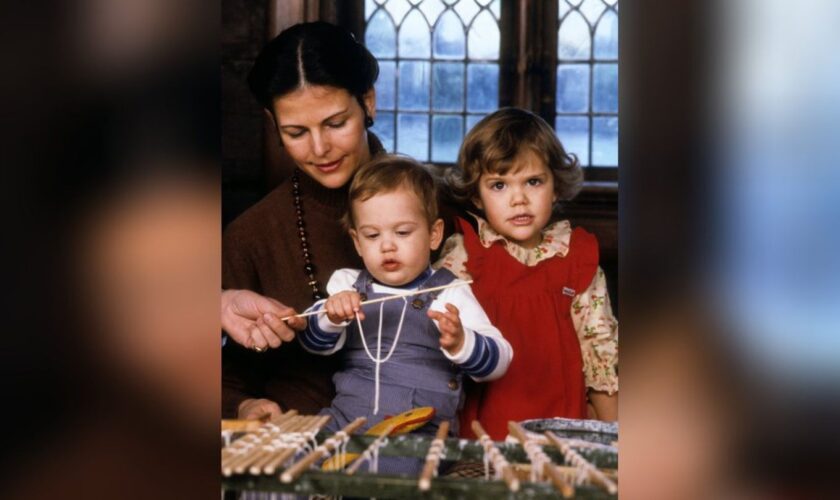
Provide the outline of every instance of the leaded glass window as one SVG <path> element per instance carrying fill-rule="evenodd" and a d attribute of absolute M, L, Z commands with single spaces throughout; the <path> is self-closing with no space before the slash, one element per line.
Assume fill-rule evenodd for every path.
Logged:
<path fill-rule="evenodd" d="M 577 155 L 582 165 L 597 167 L 618 167 L 618 0 L 558 0 L 558 15 L 556 109 L 555 131 L 567 150 Z"/>
<path fill-rule="evenodd" d="M 372 130 L 379 136 L 386 150 L 406 154 L 419 160 L 445 163 L 454 162 L 466 131 L 485 115 L 497 109 L 499 101 L 500 0 L 365 0 L 365 43 L 380 63 L 380 75 L 376 85 L 377 99 L 377 116 Z"/>

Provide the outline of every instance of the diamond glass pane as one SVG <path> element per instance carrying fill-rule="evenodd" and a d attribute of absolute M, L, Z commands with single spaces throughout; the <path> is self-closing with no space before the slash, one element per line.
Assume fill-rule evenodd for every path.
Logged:
<path fill-rule="evenodd" d="M 499 58 L 500 36 L 498 23 L 488 11 L 483 11 L 476 19 L 469 31 L 468 44 L 469 57 L 472 59 L 483 59 L 496 60 Z"/>
<path fill-rule="evenodd" d="M 558 116 L 555 121 L 555 130 L 559 139 L 568 153 L 574 153 L 578 158 L 581 165 L 589 165 L 589 156 L 588 152 L 589 144 L 589 119 L 586 117 L 568 117 Z"/>
<path fill-rule="evenodd" d="M 479 7 L 474 0 L 461 0 L 455 4 L 454 9 L 462 19 L 465 25 L 469 25 L 475 15 L 479 11 Z"/>
<path fill-rule="evenodd" d="M 407 110 L 428 110 L 429 104 L 430 64 L 427 62 L 404 61 L 399 63 L 399 92 L 398 105 L 400 109 Z"/>
<path fill-rule="evenodd" d="M 377 112 L 376 118 L 373 125 L 370 130 L 379 138 L 383 146 L 386 151 L 394 151 L 394 114 L 389 112 Z"/>
<path fill-rule="evenodd" d="M 373 0 L 365 0 L 365 17 L 366 21 L 370 21 L 370 17 L 376 7 L 376 5 Z"/>
<path fill-rule="evenodd" d="M 582 16 L 577 12 L 572 12 L 563 20 L 558 33 L 558 58 L 562 60 L 572 60 L 589 59 L 591 51 L 591 38 L 589 26 Z"/>
<path fill-rule="evenodd" d="M 429 24 L 432 25 L 437 21 L 438 17 L 445 8 L 445 5 L 439 0 L 423 0 L 419 5 L 419 9 L 426 17 Z"/>
<path fill-rule="evenodd" d="M 385 3 L 385 7 L 391 15 L 397 25 L 401 23 L 406 13 L 410 10 L 411 6 L 407 0 L 389 0 Z"/>
<path fill-rule="evenodd" d="M 464 107 L 464 63 L 435 63 L 433 66 L 433 109 L 437 111 L 462 111 Z"/>
<path fill-rule="evenodd" d="M 598 112 L 609 112 L 613 113 L 618 112 L 618 64 L 594 64 L 594 84 L 593 111 Z"/>
<path fill-rule="evenodd" d="M 586 0 L 580 5 L 579 9 L 587 19 L 591 25 L 595 25 L 599 17 L 606 7 L 602 0 Z"/>
<path fill-rule="evenodd" d="M 557 79 L 556 110 L 559 112 L 584 112 L 588 111 L 589 103 L 589 95 L 590 87 L 589 83 L 590 67 L 588 64 L 560 64 L 557 69 Z"/>
<path fill-rule="evenodd" d="M 390 58 L 396 56 L 396 32 L 390 18 L 384 10 L 378 10 L 371 18 L 366 28 L 365 35 L 365 45 L 376 58 Z"/>
<path fill-rule="evenodd" d="M 499 68 L 498 64 L 469 64 L 467 70 L 467 111 L 492 111 L 498 108 L 498 94 Z"/>
<path fill-rule="evenodd" d="M 618 166 L 618 117 L 595 117 L 593 120 L 593 157 L 592 164 L 599 166 Z"/>
<path fill-rule="evenodd" d="M 594 43 L 594 57 L 600 59 L 618 59 L 618 17 L 615 12 L 610 11 L 605 13 L 598 25 L 595 32 Z"/>
<path fill-rule="evenodd" d="M 379 61 L 380 73 L 375 85 L 376 93 L 376 104 L 378 109 L 395 109 L 396 73 L 396 63 L 389 61 Z"/>
<path fill-rule="evenodd" d="M 500 0 L 493 0 L 493 1 L 490 6 L 490 9 L 493 14 L 497 20 L 500 18 Z"/>
<path fill-rule="evenodd" d="M 408 155 L 419 161 L 428 161 L 428 126 L 429 114 L 400 114 L 398 118 L 397 141 L 397 152 Z"/>
<path fill-rule="evenodd" d="M 410 13 L 400 27 L 399 32 L 399 53 L 400 57 L 415 58 L 429 58 L 431 53 L 430 31 L 425 19 L 420 12 L 415 10 Z"/>
<path fill-rule="evenodd" d="M 462 116 L 442 115 L 432 117 L 432 156 L 431 160 L 434 162 L 450 162 L 454 163 L 456 161 L 459 148 L 462 141 L 463 120 Z"/>
<path fill-rule="evenodd" d="M 465 55 L 465 45 L 466 45 L 464 28 L 458 16 L 453 11 L 447 11 L 440 19 L 434 30 L 433 39 L 433 49 L 435 58 L 448 59 L 463 59 Z"/>

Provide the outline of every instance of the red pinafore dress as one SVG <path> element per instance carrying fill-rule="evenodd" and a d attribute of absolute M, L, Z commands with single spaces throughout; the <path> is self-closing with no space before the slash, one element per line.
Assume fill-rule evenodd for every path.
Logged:
<path fill-rule="evenodd" d="M 477 419 L 494 440 L 502 440 L 508 434 L 507 421 L 555 417 L 586 418 L 586 393 L 580 344 L 571 317 L 571 305 L 575 295 L 583 292 L 591 283 L 598 266 L 598 247 L 596 237 L 579 227 L 572 231 L 567 255 L 548 258 L 531 267 L 521 263 L 508 253 L 499 241 L 485 249 L 471 224 L 461 218 L 457 220 L 468 256 L 465 267 L 473 279 L 472 290 L 491 321 L 511 344 L 514 356 L 507 373 L 498 380 L 468 386 L 466 402 L 460 418 L 462 436 L 474 439 L 470 423 Z"/>

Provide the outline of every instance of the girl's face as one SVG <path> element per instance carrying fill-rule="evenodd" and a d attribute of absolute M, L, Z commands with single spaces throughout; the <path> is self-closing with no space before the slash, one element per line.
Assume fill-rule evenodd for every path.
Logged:
<path fill-rule="evenodd" d="M 547 165 L 532 151 L 524 150 L 515 160 L 511 169 L 505 175 L 484 172 L 479 179 L 479 199 L 473 201 L 484 211 L 491 227 L 501 235 L 525 248 L 533 248 L 541 242 L 542 236 L 541 232 L 548 223 L 556 196 L 554 192 L 553 177 Z"/>
<path fill-rule="evenodd" d="M 286 150 L 298 166 L 321 185 L 332 189 L 344 186 L 361 164 L 369 160 L 370 156 L 367 140 L 367 132 L 364 124 L 365 114 L 357 99 L 344 89 L 326 86 L 305 86 L 274 100 L 273 107 L 281 140 Z M 375 94 L 372 89 L 363 99 L 369 116 L 375 117 Z"/>

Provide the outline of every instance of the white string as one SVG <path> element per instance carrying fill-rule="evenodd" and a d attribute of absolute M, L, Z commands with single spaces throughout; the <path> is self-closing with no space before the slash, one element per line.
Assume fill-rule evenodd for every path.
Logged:
<path fill-rule="evenodd" d="M 366 353 L 370 360 L 374 362 L 375 368 L 375 382 L 374 405 L 373 414 L 377 415 L 379 410 L 380 390 L 380 366 L 389 360 L 397 346 L 408 304 L 406 297 L 401 297 L 404 302 L 404 304 L 395 336 L 394 340 L 387 355 L 384 359 L 381 356 L 381 348 L 383 313 L 384 302 L 380 302 L 379 322 L 377 336 L 377 352 L 375 358 L 371 353 L 366 343 L 364 332 L 360 318 L 356 313 L 356 319 L 363 346 Z"/>

